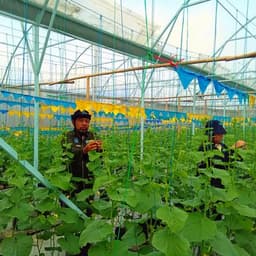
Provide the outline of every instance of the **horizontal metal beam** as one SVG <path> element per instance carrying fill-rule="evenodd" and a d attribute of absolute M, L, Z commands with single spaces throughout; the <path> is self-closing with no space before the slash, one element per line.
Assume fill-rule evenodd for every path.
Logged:
<path fill-rule="evenodd" d="M 158 56 L 160 53 L 145 46 L 100 29 L 85 22 L 74 18 L 68 15 L 58 12 L 53 25 L 53 30 L 55 31 L 84 41 L 85 40 L 93 44 L 95 44 L 129 56 L 145 60 L 153 63 L 156 60 L 151 56 Z M 31 1 L 27 2 L 19 0 L 0 0 L 0 13 L 23 21 L 27 21 L 33 24 L 36 24 L 46 28 L 48 27 L 51 17 L 51 10 L 47 9 L 40 24 L 37 24 L 36 18 L 40 15 L 42 6 L 37 5 Z M 198 73 L 204 76 L 210 77 L 219 81 L 224 81 L 228 78 L 209 73 L 210 72 L 194 65 L 186 65 L 187 69 L 193 72 Z M 231 87 L 252 92 L 252 88 L 249 87 L 234 81 L 222 82 Z M 160 55 L 164 59 L 171 60 L 170 56 L 162 54 Z"/>
<path fill-rule="evenodd" d="M 54 31 L 74 37 L 78 39 L 87 40 L 96 44 L 101 45 L 110 49 L 136 57 L 140 57 L 145 58 L 150 51 L 148 48 L 129 40 L 123 39 L 120 37 L 111 33 L 104 31 L 85 22 L 75 19 L 72 17 L 58 12 L 55 18 L 53 29 Z M 21 20 L 26 20 L 29 22 L 36 24 L 36 19 L 41 12 L 41 7 L 31 2 L 26 3 L 19 0 L 0 0 L 0 12 L 4 13 L 5 15 L 15 17 Z M 51 10 L 47 9 L 44 15 L 40 25 L 47 28 L 50 21 L 51 15 Z"/>

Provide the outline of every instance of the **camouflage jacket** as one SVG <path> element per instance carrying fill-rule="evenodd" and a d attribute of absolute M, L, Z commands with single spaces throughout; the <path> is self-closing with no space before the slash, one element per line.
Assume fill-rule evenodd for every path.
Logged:
<path fill-rule="evenodd" d="M 82 135 L 74 130 L 66 133 L 64 138 L 62 141 L 62 146 L 64 151 L 67 151 L 73 153 L 73 158 L 71 158 L 68 164 L 68 170 L 72 173 L 74 182 L 74 186 L 76 187 L 75 192 L 79 192 L 84 189 L 87 188 L 92 188 L 93 182 L 93 175 L 88 169 L 86 165 L 89 161 L 89 157 L 87 153 L 85 155 L 83 152 L 83 147 L 87 144 L 89 140 L 93 140 L 95 138 L 93 133 L 89 131 L 86 132 L 86 134 Z"/>

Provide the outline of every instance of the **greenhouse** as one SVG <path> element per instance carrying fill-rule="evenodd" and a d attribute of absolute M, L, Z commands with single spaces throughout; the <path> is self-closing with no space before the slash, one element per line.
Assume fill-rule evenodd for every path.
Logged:
<path fill-rule="evenodd" d="M 0 256 L 69 256 L 73 255 L 100 256 L 256 256 L 256 173 L 255 149 L 256 145 L 256 2 L 247 0 L 119 0 L 0 0 L 0 207 Z"/>

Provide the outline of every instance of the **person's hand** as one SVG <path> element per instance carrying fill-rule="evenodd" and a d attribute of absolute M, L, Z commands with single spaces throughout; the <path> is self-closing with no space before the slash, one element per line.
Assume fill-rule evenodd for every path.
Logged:
<path fill-rule="evenodd" d="M 240 148 L 241 149 L 245 149 L 247 146 L 246 142 L 242 140 L 240 140 L 236 141 L 236 142 L 232 147 L 236 149 Z"/>
<path fill-rule="evenodd" d="M 90 151 L 97 150 L 98 146 L 98 144 L 96 140 L 91 140 L 84 146 L 83 151 L 84 155 L 85 154 L 89 152 Z"/>
<path fill-rule="evenodd" d="M 102 149 L 102 141 L 100 140 L 96 140 L 97 147 L 97 151 L 101 151 Z"/>

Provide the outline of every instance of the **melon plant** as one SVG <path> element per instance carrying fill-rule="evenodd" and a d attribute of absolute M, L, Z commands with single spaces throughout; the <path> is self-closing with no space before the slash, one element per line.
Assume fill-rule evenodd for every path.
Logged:
<path fill-rule="evenodd" d="M 256 209 L 255 204 L 255 159 L 253 149 L 254 141 L 248 130 L 248 150 L 236 152 L 241 154 L 245 161 L 236 163 L 227 171 L 222 171 L 212 168 L 206 168 L 201 175 L 197 175 L 197 164 L 204 158 L 210 156 L 211 152 L 204 153 L 196 151 L 204 138 L 203 131 L 197 130 L 193 136 L 188 128 L 178 130 L 174 128 L 166 130 L 147 129 L 144 134 L 143 153 L 141 148 L 139 131 L 112 131 L 99 134 L 103 141 L 103 153 L 90 152 L 90 162 L 88 166 L 95 176 L 93 189 L 83 191 L 70 198 L 72 175 L 66 171 L 67 160 L 72 156 L 63 154 L 60 143 L 63 134 L 52 136 L 41 135 L 39 146 L 39 170 L 55 189 L 46 188 L 22 166 L 8 155 L 4 150 L 0 151 L 1 184 L 0 197 L 0 255 L 45 255 L 49 252 L 54 256 L 62 252 L 71 255 L 79 254 L 80 248 L 90 244 L 89 256 L 107 255 L 111 256 L 118 255 L 178 256 L 183 255 L 256 255 L 255 226 Z M 32 164 L 33 156 L 32 135 L 24 130 L 19 136 L 11 135 L 4 138 L 19 154 L 19 159 L 25 159 Z M 85 213 L 89 206 L 93 214 L 84 218 L 73 209 L 66 206 L 59 198 L 60 193 L 64 194 Z M 225 189 L 214 188 L 209 184 L 212 177 L 221 178 L 225 184 Z M 226 144 L 232 145 L 235 136 L 230 133 L 226 138 Z M 42 242 L 49 240 L 53 242 L 44 246 Z M 237 137 L 242 134 L 236 128 L 235 132 Z M 89 204 L 87 198 L 92 198 Z"/>

